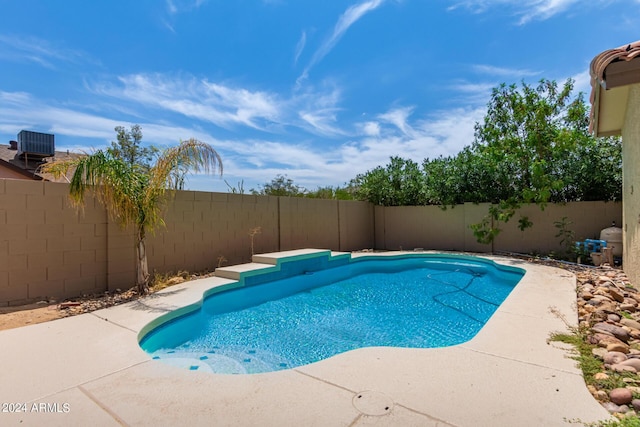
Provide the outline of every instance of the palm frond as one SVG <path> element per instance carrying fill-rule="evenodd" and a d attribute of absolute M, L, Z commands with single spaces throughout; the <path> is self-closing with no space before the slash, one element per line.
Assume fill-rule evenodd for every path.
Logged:
<path fill-rule="evenodd" d="M 182 141 L 178 146 L 169 148 L 162 153 L 159 157 L 151 172 L 152 181 L 151 187 L 155 188 L 176 189 L 180 189 L 184 182 L 184 176 L 188 171 L 209 173 L 213 173 L 217 171 L 222 175 L 223 169 L 221 157 L 210 145 L 193 138 L 186 141 Z"/>

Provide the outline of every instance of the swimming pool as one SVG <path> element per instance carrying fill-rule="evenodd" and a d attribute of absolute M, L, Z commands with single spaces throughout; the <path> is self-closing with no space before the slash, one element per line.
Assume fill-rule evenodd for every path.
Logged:
<path fill-rule="evenodd" d="M 206 297 L 199 308 L 167 321 L 143 335 L 139 345 L 155 359 L 190 369 L 234 374 L 266 372 L 291 368 L 322 360 L 340 353 L 364 347 L 381 346 L 428 348 L 449 346 L 467 341 L 475 336 L 523 276 L 523 270 L 498 264 L 481 258 L 451 255 L 411 255 L 349 259 L 337 266 L 328 268 L 316 262 L 289 260 L 289 277 L 262 282 L 259 275 L 248 275 L 241 287 L 221 291 Z M 277 272 L 271 271 L 265 274 L 272 278 Z"/>

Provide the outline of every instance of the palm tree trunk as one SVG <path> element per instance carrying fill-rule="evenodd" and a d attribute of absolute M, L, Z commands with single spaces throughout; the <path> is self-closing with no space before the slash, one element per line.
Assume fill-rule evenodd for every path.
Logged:
<path fill-rule="evenodd" d="M 149 277 L 145 240 L 145 231 L 142 226 L 137 236 L 136 256 L 137 255 L 136 261 L 137 286 L 139 294 L 143 295 L 148 293 L 149 289 L 148 283 Z"/>

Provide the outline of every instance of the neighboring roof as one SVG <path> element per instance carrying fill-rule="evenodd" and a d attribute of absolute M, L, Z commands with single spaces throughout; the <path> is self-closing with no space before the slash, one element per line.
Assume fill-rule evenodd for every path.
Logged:
<path fill-rule="evenodd" d="M 590 125 L 590 129 L 598 136 L 620 135 L 624 119 L 628 95 L 628 85 L 640 82 L 640 40 L 617 48 L 602 52 L 593 59 L 590 65 L 591 85 L 592 89 L 590 99 L 592 104 Z"/>
<path fill-rule="evenodd" d="M 54 157 L 50 157 L 45 159 L 37 158 L 29 158 L 28 155 L 24 158 L 19 158 L 15 149 L 11 149 L 10 145 L 0 144 L 0 165 L 8 168 L 20 173 L 28 178 L 36 180 L 42 180 L 58 182 L 70 182 L 66 177 L 55 178 L 49 174 L 44 174 L 39 172 L 39 167 L 47 161 L 58 160 L 68 160 L 75 159 L 84 155 L 75 153 L 56 151 Z"/>

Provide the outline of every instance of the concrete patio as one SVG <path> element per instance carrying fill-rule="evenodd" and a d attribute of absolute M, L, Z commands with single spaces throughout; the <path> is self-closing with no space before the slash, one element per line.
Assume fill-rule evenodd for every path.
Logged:
<path fill-rule="evenodd" d="M 368 348 L 347 352 L 323 361 L 289 370 L 255 375 L 221 375 L 176 368 L 152 359 L 138 345 L 138 334 L 145 325 L 168 311 L 198 302 L 206 289 L 232 281 L 219 278 L 206 278 L 174 286 L 136 302 L 65 319 L 0 332 L 0 402 L 27 408 L 27 413 L 0 412 L 0 425 L 46 426 L 174 426 L 179 425 L 254 426 L 563 426 L 570 420 L 589 422 L 608 418 L 608 413 L 589 395 L 579 370 L 561 344 L 546 342 L 551 332 L 567 330 L 561 318 L 550 312 L 551 306 L 572 323 L 576 321 L 575 276 L 565 271 L 506 258 L 488 257 L 505 264 L 525 268 L 527 274 L 476 337 L 462 345 L 436 349 Z"/>

